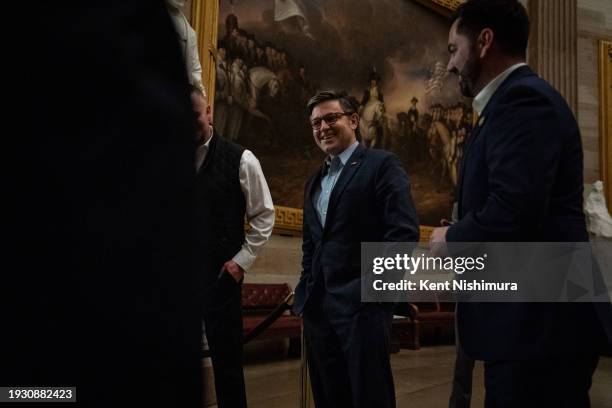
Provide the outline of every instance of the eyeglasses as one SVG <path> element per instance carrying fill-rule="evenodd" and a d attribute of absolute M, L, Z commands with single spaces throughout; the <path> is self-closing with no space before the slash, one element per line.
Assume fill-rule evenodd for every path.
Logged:
<path fill-rule="evenodd" d="M 334 113 L 329 113 L 321 117 L 318 117 L 311 120 L 311 125 L 314 130 L 320 130 L 324 120 L 328 125 L 332 125 L 336 123 L 340 117 L 345 116 L 350 116 L 355 112 L 336 112 Z"/>

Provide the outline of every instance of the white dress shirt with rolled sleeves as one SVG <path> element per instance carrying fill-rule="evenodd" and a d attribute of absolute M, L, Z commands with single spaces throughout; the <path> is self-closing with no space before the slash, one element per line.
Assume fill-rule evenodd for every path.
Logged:
<path fill-rule="evenodd" d="M 242 154 L 239 167 L 239 180 L 246 204 L 246 217 L 251 229 L 245 233 L 245 239 L 240 250 L 232 259 L 246 271 L 250 269 L 260 251 L 268 241 L 273 229 L 275 218 L 275 212 L 269 188 L 265 179 L 260 163 L 251 151 L 245 149 Z M 204 144 L 199 146 L 196 151 L 196 171 L 200 168 L 204 161 L 213 136 Z"/>

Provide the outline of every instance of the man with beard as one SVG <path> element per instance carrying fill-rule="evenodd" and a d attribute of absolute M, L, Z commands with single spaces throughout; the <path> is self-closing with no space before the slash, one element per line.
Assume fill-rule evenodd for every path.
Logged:
<path fill-rule="evenodd" d="M 525 65 L 529 23 L 525 8 L 516 0 L 470 0 L 459 7 L 449 33 L 449 71 L 458 75 L 462 94 L 474 98 L 473 105 L 480 118 L 470 137 L 464 154 L 457 194 L 458 204 L 458 221 L 452 225 L 433 230 L 432 242 L 576 242 L 588 241 L 582 205 L 583 177 L 583 158 L 580 133 L 575 118 L 561 95 Z M 596 367 L 603 333 L 592 303 L 459 303 L 457 310 L 458 335 L 461 347 L 469 357 L 484 361 L 485 373 L 486 407 L 587 407 L 592 374 Z"/>
<path fill-rule="evenodd" d="M 314 398 L 317 407 L 395 407 L 395 395 L 389 355 L 390 335 L 393 307 L 392 303 L 361 303 L 361 242 L 417 242 L 419 235 L 418 220 L 411 197 L 409 180 L 397 157 L 383 150 L 365 149 L 357 140 L 359 119 L 357 102 L 344 92 L 322 91 L 311 98 L 307 105 L 315 143 L 328 156 L 322 168 L 314 174 L 305 185 L 302 276 L 295 290 L 295 312 L 302 315 Z"/>

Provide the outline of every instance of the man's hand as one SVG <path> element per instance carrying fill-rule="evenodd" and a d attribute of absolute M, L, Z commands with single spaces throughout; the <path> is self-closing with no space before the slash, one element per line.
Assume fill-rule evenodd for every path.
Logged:
<path fill-rule="evenodd" d="M 445 226 L 446 227 L 441 227 L 435 228 L 432 232 L 430 239 L 430 255 L 442 257 L 447 255 L 448 253 L 446 245 L 446 234 L 449 227 Z"/>
<path fill-rule="evenodd" d="M 430 239 L 430 243 L 446 243 L 446 234 L 449 227 L 446 226 L 442 227 L 434 228 L 431 235 Z"/>
<path fill-rule="evenodd" d="M 440 221 L 440 225 L 444 227 L 449 226 L 450 226 L 454 223 L 453 222 L 448 220 L 449 219 L 441 219 Z"/>
<path fill-rule="evenodd" d="M 243 278 L 245 273 L 242 267 L 232 260 L 228 260 L 230 261 L 225 262 L 221 269 L 220 273 L 222 273 L 226 271 L 237 281 L 235 282 L 240 282 Z"/>

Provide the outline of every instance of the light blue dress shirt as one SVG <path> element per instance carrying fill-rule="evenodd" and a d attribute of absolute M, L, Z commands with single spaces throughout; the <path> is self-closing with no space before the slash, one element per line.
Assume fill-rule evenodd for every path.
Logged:
<path fill-rule="evenodd" d="M 314 199 L 315 206 L 321 225 L 325 226 L 326 217 L 330 198 L 335 185 L 347 162 L 355 150 L 359 143 L 356 141 L 337 156 L 326 158 L 326 169 L 321 179 L 320 186 L 316 189 Z"/>

